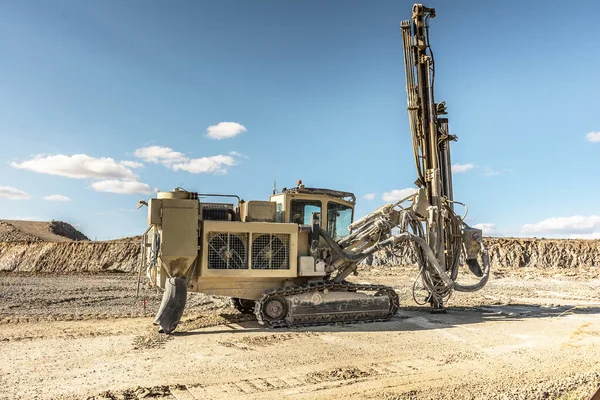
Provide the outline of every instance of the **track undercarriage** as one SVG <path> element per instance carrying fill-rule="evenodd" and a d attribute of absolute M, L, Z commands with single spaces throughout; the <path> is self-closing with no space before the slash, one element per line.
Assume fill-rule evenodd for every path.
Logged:
<path fill-rule="evenodd" d="M 399 298 L 393 288 L 387 286 L 371 284 L 355 284 L 347 282 L 339 283 L 323 281 L 304 285 L 299 285 L 266 291 L 260 299 L 256 301 L 254 309 L 258 322 L 271 328 L 325 325 L 335 323 L 350 323 L 388 321 L 399 309 Z"/>

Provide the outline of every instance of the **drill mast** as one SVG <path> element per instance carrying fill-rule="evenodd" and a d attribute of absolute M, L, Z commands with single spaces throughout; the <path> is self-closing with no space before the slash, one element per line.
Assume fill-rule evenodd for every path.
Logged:
<path fill-rule="evenodd" d="M 435 103 L 434 93 L 435 67 L 434 58 L 429 39 L 429 20 L 435 17 L 435 9 L 426 7 L 421 4 L 414 4 L 412 11 L 412 19 L 401 22 L 405 65 L 409 120 L 417 172 L 416 186 L 424 188 L 427 200 L 430 205 L 427 226 L 428 242 L 439 262 L 451 271 L 455 268 L 455 258 L 460 250 L 453 246 L 454 237 L 459 234 L 449 222 L 446 214 L 454 212 L 450 152 L 450 141 L 456 140 L 456 136 L 448 134 L 448 119 L 438 117 L 446 114 L 445 102 Z"/>

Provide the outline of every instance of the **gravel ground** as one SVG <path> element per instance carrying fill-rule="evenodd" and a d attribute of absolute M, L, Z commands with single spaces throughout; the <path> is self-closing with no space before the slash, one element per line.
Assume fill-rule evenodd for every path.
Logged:
<path fill-rule="evenodd" d="M 98 274 L 62 275 L 40 274 L 16 274 L 6 273 L 0 276 L 0 323 L 48 321 L 65 321 L 99 319 L 152 317 L 160 304 L 162 293 L 149 288 L 144 280 L 140 287 L 140 296 L 136 298 L 137 277 L 130 274 Z M 187 307 L 188 312 L 221 310 L 228 307 L 228 299 L 194 293 L 189 296 Z"/>
<path fill-rule="evenodd" d="M 600 279 L 561 270 L 524 269 L 499 271 L 482 291 L 471 294 L 458 293 L 451 299 L 447 314 L 432 314 L 413 302 L 410 290 L 415 272 L 413 268 L 381 267 L 364 269 L 353 281 L 382 283 L 394 286 L 401 296 L 403 309 L 390 322 L 313 328 L 267 330 L 230 307 L 227 298 L 191 293 L 182 323 L 174 336 L 159 335 L 151 323 L 161 295 L 143 285 L 140 298 L 135 297 L 136 277 L 128 274 L 64 275 L 0 274 L 0 349 L 4 362 L 0 364 L 0 398 L 12 399 L 147 398 L 194 399 L 269 398 L 325 399 L 343 397 L 350 399 L 588 399 L 600 384 Z"/>

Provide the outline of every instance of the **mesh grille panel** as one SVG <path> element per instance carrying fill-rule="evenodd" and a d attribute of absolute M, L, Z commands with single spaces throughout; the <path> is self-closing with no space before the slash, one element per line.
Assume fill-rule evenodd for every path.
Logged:
<path fill-rule="evenodd" d="M 248 269 L 247 261 L 248 253 L 248 233 L 223 233 L 211 232 L 209 236 L 208 245 L 208 269 Z"/>
<path fill-rule="evenodd" d="M 289 269 L 289 248 L 290 234 L 254 234 L 252 244 L 252 269 Z"/>

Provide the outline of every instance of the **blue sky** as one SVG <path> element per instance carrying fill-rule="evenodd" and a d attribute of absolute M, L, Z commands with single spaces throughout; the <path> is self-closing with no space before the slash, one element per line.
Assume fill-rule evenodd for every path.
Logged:
<path fill-rule="evenodd" d="M 307 186 L 328 187 L 357 193 L 359 216 L 376 208 L 399 191 L 413 186 L 415 175 L 406 106 L 399 21 L 410 18 L 412 1 L 92 1 L 4 1 L 0 7 L 0 219 L 61 219 L 76 225 L 91 238 L 105 239 L 142 233 L 146 226 L 145 210 L 135 210 L 135 204 L 154 189 L 169 190 L 177 186 L 200 192 L 238 193 L 244 199 L 267 199 L 275 179 L 279 186 L 292 186 L 301 178 Z M 493 235 L 552 237 L 600 237 L 599 185 L 600 141 L 599 81 L 595 70 L 600 63 L 599 2 L 582 0 L 576 7 L 560 1 L 432 1 L 424 5 L 437 8 L 437 16 L 431 23 L 431 39 L 436 61 L 436 100 L 447 101 L 451 130 L 460 140 L 452 145 L 452 161 L 460 165 L 454 175 L 455 198 L 469 204 L 469 224 L 480 224 Z"/>

